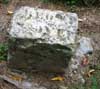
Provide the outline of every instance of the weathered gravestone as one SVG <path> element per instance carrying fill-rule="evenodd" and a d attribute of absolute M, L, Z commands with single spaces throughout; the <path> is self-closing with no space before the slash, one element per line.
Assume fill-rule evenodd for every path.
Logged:
<path fill-rule="evenodd" d="M 72 49 L 67 45 L 74 44 L 75 42 L 76 34 L 78 26 L 78 18 L 76 14 L 74 13 L 66 13 L 62 11 L 52 11 L 44 9 L 33 8 L 29 7 L 21 7 L 20 9 L 16 11 L 13 17 L 11 24 L 11 28 L 9 32 L 10 37 L 9 44 L 9 54 L 8 56 L 9 64 L 8 66 L 12 69 L 20 70 L 28 72 L 33 70 L 51 72 L 64 72 L 64 69 L 68 66 L 68 62 L 69 62 L 73 54 L 73 53 Z"/>

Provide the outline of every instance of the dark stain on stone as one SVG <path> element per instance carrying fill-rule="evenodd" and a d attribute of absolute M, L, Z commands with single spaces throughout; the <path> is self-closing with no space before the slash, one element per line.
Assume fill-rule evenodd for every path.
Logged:
<path fill-rule="evenodd" d="M 72 50 L 68 47 L 58 44 L 53 44 L 41 43 L 37 43 L 37 38 L 36 40 L 26 39 L 17 39 L 13 42 L 12 40 L 9 41 L 11 45 L 9 47 L 9 52 L 12 57 L 13 58 L 10 58 L 9 64 L 8 66 L 12 69 L 22 70 L 22 71 L 26 72 L 33 70 L 45 71 L 52 72 L 64 72 L 64 69 L 67 68 L 69 62 L 72 56 Z M 20 45 L 24 45 L 27 42 L 33 44 L 32 46 L 28 47 L 24 48 L 26 49 L 20 48 Z M 16 49 L 14 53 L 13 55 L 13 50 Z"/>

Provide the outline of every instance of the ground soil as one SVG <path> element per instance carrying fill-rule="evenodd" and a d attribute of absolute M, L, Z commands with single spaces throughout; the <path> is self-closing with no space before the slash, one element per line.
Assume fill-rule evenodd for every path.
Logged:
<path fill-rule="evenodd" d="M 76 12 L 81 20 L 80 22 L 79 20 L 79 25 L 78 34 L 81 36 L 85 36 L 90 37 L 92 38 L 94 43 L 93 44 L 95 50 L 95 54 L 94 52 L 92 59 L 96 59 L 90 63 L 97 65 L 98 64 L 99 66 L 100 62 L 100 8 L 98 7 L 99 8 L 93 7 L 89 8 L 85 7 L 73 7 L 65 6 L 62 4 L 51 4 L 53 3 L 45 4 L 41 3 L 37 0 L 13 0 L 13 1 L 6 5 L 0 3 L 0 42 L 5 42 L 7 38 L 7 29 L 10 25 L 10 20 L 11 22 L 12 15 L 8 15 L 7 12 L 9 10 L 14 12 L 14 10 L 15 10 L 22 6 L 26 6 L 27 4 L 27 6 L 38 7 L 47 9 L 56 10 L 62 10 L 67 12 L 71 11 L 72 12 Z M 16 87 L 4 81 L 0 81 L 0 89 L 17 89 Z M 49 86 L 47 81 L 46 84 L 43 85 L 48 87 L 48 89 L 60 89 L 58 88 L 57 87 L 57 86 L 53 86 L 52 82 Z M 37 76 L 37 77 L 41 77 L 37 79 L 42 79 L 41 76 Z M 56 83 L 54 84 L 56 85 Z M 51 87 L 53 88 L 50 88 Z"/>

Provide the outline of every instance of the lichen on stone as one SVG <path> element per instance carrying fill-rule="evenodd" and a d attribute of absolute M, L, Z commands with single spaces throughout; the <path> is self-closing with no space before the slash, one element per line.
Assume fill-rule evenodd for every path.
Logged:
<path fill-rule="evenodd" d="M 70 13 L 66 12 L 68 13 L 61 11 L 54 11 L 43 9 L 27 7 L 21 7 L 20 9 L 16 11 L 12 20 L 11 29 L 9 33 L 12 37 L 21 38 L 36 39 L 40 38 L 44 40 L 43 42 L 46 43 L 55 44 L 57 43 L 62 45 L 73 44 L 75 41 L 76 34 L 78 26 L 78 19 L 77 14 L 74 13 Z"/>

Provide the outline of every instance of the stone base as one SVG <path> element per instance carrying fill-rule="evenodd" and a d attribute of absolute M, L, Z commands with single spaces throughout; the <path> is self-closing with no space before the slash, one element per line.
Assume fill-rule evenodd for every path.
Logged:
<path fill-rule="evenodd" d="M 10 45 L 9 46 L 9 63 L 8 67 L 12 68 L 10 69 L 15 69 L 20 70 L 26 72 L 36 71 L 53 72 L 64 72 L 64 70 L 68 65 L 68 61 L 69 63 L 71 56 L 72 58 L 72 53 L 71 49 L 65 46 L 63 46 L 59 44 L 52 44 L 42 43 L 38 43 L 38 40 L 24 39 L 17 39 L 19 38 L 12 40 L 9 41 Z"/>

